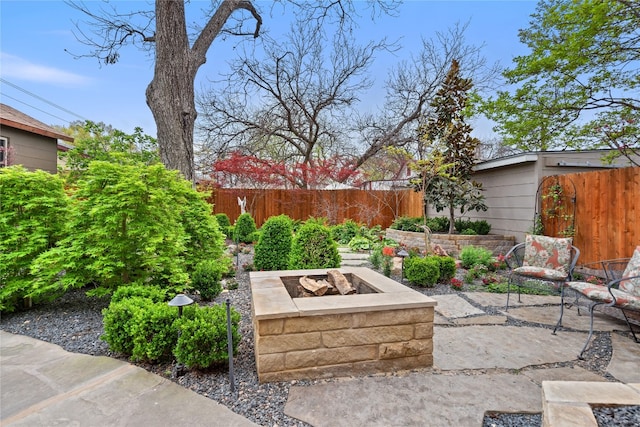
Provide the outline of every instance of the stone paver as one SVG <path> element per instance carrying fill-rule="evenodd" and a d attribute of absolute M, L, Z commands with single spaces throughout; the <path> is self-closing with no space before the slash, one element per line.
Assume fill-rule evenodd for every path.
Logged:
<path fill-rule="evenodd" d="M 310 386 L 292 386 L 289 393 L 289 399 L 285 407 L 285 414 L 304 421 L 316 427 L 393 426 L 440 426 L 477 427 L 482 425 L 485 411 L 540 413 L 542 408 L 540 387 L 524 376 L 507 374 L 465 375 L 443 375 L 426 372 L 414 372 L 399 376 L 370 377 Z"/>
<path fill-rule="evenodd" d="M 435 295 L 431 297 L 437 301 L 437 305 L 435 309 L 436 312 L 449 319 L 459 318 L 474 315 L 484 314 L 484 311 L 477 308 L 472 305 L 464 299 L 455 294 L 449 294 L 445 295 Z"/>
<path fill-rule="evenodd" d="M 483 292 L 467 292 L 463 294 L 471 300 L 480 305 L 486 307 L 492 307 L 505 308 L 507 296 L 506 294 L 502 294 Z M 512 294 L 510 298 L 510 306 L 509 313 L 513 307 L 532 306 L 537 305 L 560 304 L 560 296 L 555 296 L 527 295 L 522 295 L 521 298 L 522 303 L 518 303 L 518 299 L 517 294 Z"/>
<path fill-rule="evenodd" d="M 640 343 L 635 343 L 631 337 L 624 337 L 614 333 L 611 336 L 613 347 L 613 355 L 608 367 L 607 372 L 614 376 L 617 380 L 627 383 L 640 383 Z"/>
<path fill-rule="evenodd" d="M 437 328 L 434 333 L 434 366 L 444 370 L 501 368 L 512 369 L 520 369 L 528 366 L 568 361 L 577 359 L 577 355 L 586 338 L 586 334 L 577 332 L 565 332 L 561 335 L 552 335 L 550 330 L 542 328 L 509 326 L 465 326 L 452 328 Z"/>
<path fill-rule="evenodd" d="M 560 313 L 560 306 L 556 307 L 531 307 L 511 308 L 506 314 L 516 319 L 553 326 L 557 323 Z M 590 318 L 587 309 L 581 308 L 579 316 L 575 307 L 565 307 L 562 322 L 564 328 L 569 328 L 581 331 L 589 331 Z M 601 331 L 623 330 L 628 329 L 625 322 L 616 318 L 596 312 L 594 316 L 594 330 Z M 558 334 L 563 333 L 563 328 L 560 328 Z"/>

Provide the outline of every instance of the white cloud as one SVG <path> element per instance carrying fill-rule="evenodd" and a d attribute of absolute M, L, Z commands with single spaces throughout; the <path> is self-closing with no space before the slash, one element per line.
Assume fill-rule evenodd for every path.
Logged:
<path fill-rule="evenodd" d="M 0 52 L 0 63 L 2 63 L 1 72 L 2 77 L 45 83 L 55 84 L 68 87 L 73 86 L 84 86 L 90 83 L 91 79 L 88 77 L 66 71 L 56 68 L 33 63 L 23 58 L 2 52 Z"/>

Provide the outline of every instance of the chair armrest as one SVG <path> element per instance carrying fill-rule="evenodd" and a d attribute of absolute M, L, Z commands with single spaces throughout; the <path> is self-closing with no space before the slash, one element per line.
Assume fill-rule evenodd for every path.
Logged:
<path fill-rule="evenodd" d="M 618 289 L 619 287 L 620 282 L 628 280 L 636 279 L 640 278 L 640 274 L 636 276 L 632 276 L 624 277 L 610 281 L 607 285 L 608 290 L 611 295 L 613 299 L 613 305 L 617 304 L 616 303 L 616 298 L 612 291 L 612 289 Z"/>
<path fill-rule="evenodd" d="M 509 250 L 505 256 L 504 260 L 508 268 L 512 270 L 514 268 L 522 266 L 523 258 L 519 255 L 519 251 L 527 244 L 523 242 L 516 245 Z"/>
<path fill-rule="evenodd" d="M 571 262 L 568 271 L 568 280 L 571 281 L 573 280 L 573 272 L 577 263 L 578 259 L 580 255 L 580 251 L 577 247 L 572 245 L 571 247 L 572 249 L 573 254 Z"/>

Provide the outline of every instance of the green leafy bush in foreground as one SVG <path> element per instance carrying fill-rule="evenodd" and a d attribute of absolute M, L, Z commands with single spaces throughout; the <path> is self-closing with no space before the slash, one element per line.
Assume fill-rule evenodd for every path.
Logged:
<path fill-rule="evenodd" d="M 252 216 L 248 213 L 244 213 L 238 217 L 234 226 L 234 241 L 242 243 L 253 243 L 257 229 L 255 222 Z"/>
<path fill-rule="evenodd" d="M 204 369 L 228 360 L 228 350 L 227 327 L 226 308 L 223 304 L 210 307 L 201 307 L 186 314 L 175 322 L 181 333 L 173 352 L 178 362 L 190 368 Z M 240 316 L 235 310 L 231 309 L 233 352 L 235 353 L 240 340 L 240 335 L 238 331 Z"/>
<path fill-rule="evenodd" d="M 225 258 L 217 261 L 211 260 L 203 261 L 197 265 L 191 276 L 191 285 L 193 289 L 199 292 L 203 300 L 210 301 L 216 298 L 222 291 L 222 287 L 221 280 L 224 273 L 228 271 L 230 262 L 229 258 Z"/>
<path fill-rule="evenodd" d="M 133 360 L 155 362 L 169 359 L 174 355 L 177 361 L 191 368 L 206 368 L 214 364 L 228 360 L 226 306 L 220 305 L 211 307 L 189 306 L 184 308 L 182 317 L 178 317 L 178 310 L 164 302 L 154 302 L 155 298 L 159 297 L 158 289 L 148 293 L 149 297 L 135 295 L 143 292 L 139 287 L 121 287 L 116 294 L 123 299 L 111 302 L 109 306 L 103 310 L 104 333 L 101 338 L 109 345 L 110 350 L 128 356 Z M 240 316 L 232 307 L 231 311 L 233 346 L 235 352 L 240 339 L 238 328 Z M 123 291 L 124 288 L 133 288 Z"/>
<path fill-rule="evenodd" d="M 440 277 L 440 264 L 438 260 L 433 257 L 420 258 L 420 257 L 413 256 L 406 259 L 404 264 L 405 272 L 404 271 L 405 276 L 410 283 L 420 286 L 431 287 L 436 284 Z"/>
<path fill-rule="evenodd" d="M 55 245 L 65 234 L 65 223 L 68 219 L 70 206 L 68 198 L 64 191 L 63 182 L 59 176 L 42 171 L 30 172 L 20 166 L 12 166 L 0 169 L 0 311 L 8 312 L 18 308 L 24 298 L 28 296 L 47 297 L 47 293 L 38 293 L 32 284 L 36 277 L 30 270 L 32 262 Z M 53 288 L 49 294 L 55 295 L 58 290 Z"/>

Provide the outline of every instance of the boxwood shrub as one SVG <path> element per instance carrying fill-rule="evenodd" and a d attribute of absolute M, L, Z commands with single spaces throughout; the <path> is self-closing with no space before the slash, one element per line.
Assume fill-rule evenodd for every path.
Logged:
<path fill-rule="evenodd" d="M 184 364 L 188 368 L 204 369 L 214 365 L 228 361 L 228 348 L 227 329 L 226 308 L 223 304 L 209 307 L 201 307 L 196 310 L 190 310 L 181 318 L 176 321 L 177 328 L 181 331 L 173 352 L 178 363 Z M 240 314 L 232 308 L 231 313 L 233 352 L 235 353 L 240 340 L 240 334 L 238 330 L 240 319 Z"/>
<path fill-rule="evenodd" d="M 434 257 L 419 258 L 414 256 L 406 259 L 404 264 L 405 272 L 405 276 L 410 283 L 420 286 L 431 287 L 440 279 L 440 262 Z"/>
<path fill-rule="evenodd" d="M 257 270 L 271 271 L 278 270 L 286 270 L 288 267 L 292 244 L 292 235 L 293 223 L 290 217 L 286 215 L 280 215 L 268 218 L 263 225 L 261 229 L 261 234 L 258 241 L 254 249 L 254 268 Z"/>
<path fill-rule="evenodd" d="M 330 229 L 326 226 L 322 225 L 316 221 L 307 221 L 297 232 L 293 240 L 289 269 L 337 268 L 340 266 L 341 260 L 337 247 L 337 243 L 332 239 Z"/>

